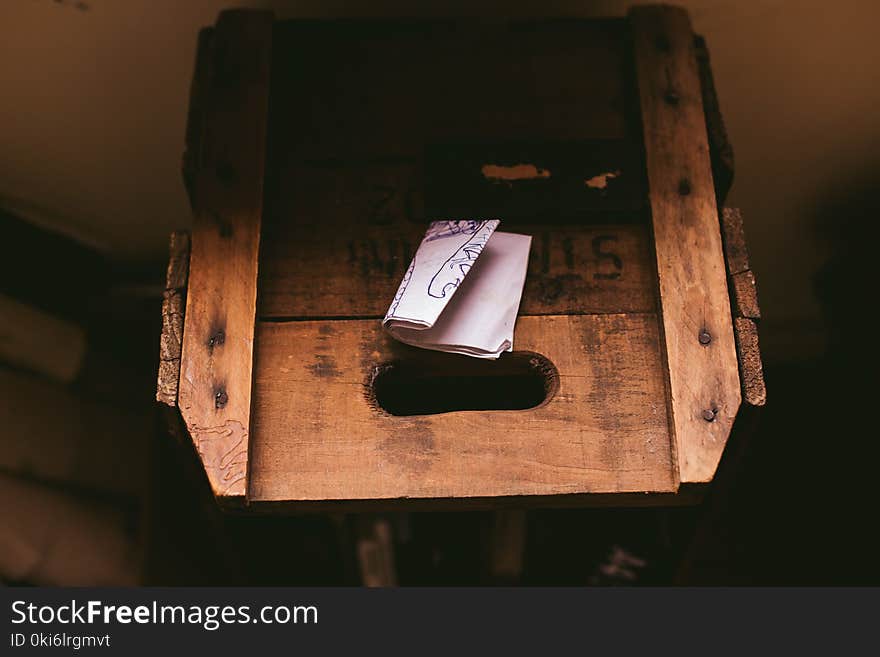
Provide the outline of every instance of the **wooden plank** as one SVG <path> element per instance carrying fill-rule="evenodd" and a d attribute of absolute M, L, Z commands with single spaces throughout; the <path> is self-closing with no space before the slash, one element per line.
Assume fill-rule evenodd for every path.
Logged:
<path fill-rule="evenodd" d="M 251 399 L 251 382 L 258 259 L 265 159 L 270 55 L 273 19 L 270 12 L 235 10 L 221 13 L 211 38 L 210 80 L 199 86 L 206 98 L 197 168 L 193 173 L 193 222 L 189 278 L 181 361 L 179 401 L 181 412 L 216 497 L 241 498 L 245 493 Z"/>
<path fill-rule="evenodd" d="M 180 372 L 180 365 L 189 263 L 190 239 L 189 234 L 183 231 L 177 231 L 171 234 L 169 250 L 169 261 L 166 273 L 166 287 L 163 293 L 162 314 L 162 330 L 160 336 L 160 352 L 156 400 L 169 407 L 177 407 Z"/>
<path fill-rule="evenodd" d="M 191 83 L 186 127 L 185 148 L 182 159 L 181 171 L 186 189 L 191 201 L 195 194 L 195 178 L 201 166 L 202 140 L 205 126 L 204 121 L 207 111 L 207 91 L 211 78 L 211 44 L 214 31 L 214 27 L 205 27 L 200 30 L 197 41 L 194 71 Z"/>
<path fill-rule="evenodd" d="M 262 319 L 339 317 L 366 318 L 383 316 L 424 233 L 424 227 L 410 224 L 400 227 L 370 227 L 358 230 L 355 234 L 318 227 L 302 231 L 296 240 L 292 231 L 267 243 L 261 265 L 260 304 L 259 314 Z M 551 230 L 527 226 L 514 226 L 510 230 L 534 236 L 520 311 L 521 315 L 653 312 L 656 307 L 655 282 L 648 231 L 644 226 L 612 226 L 567 227 Z"/>
<path fill-rule="evenodd" d="M 732 309 L 735 316 L 734 325 L 742 391 L 743 403 L 753 407 L 763 407 L 766 402 L 766 388 L 758 339 L 758 333 L 756 320 L 760 320 L 760 309 L 757 298 L 756 280 L 751 270 L 741 211 L 736 208 L 725 207 L 722 211 L 721 220 L 722 233 L 728 274 L 731 285 L 731 299 Z"/>
<path fill-rule="evenodd" d="M 371 383 L 377 367 L 389 362 L 410 363 L 415 370 L 433 368 L 440 361 L 452 368 L 483 367 L 473 359 L 411 348 L 391 339 L 376 320 L 260 322 L 256 336 L 259 343 L 254 380 L 254 428 L 248 498 L 250 504 L 273 503 L 276 510 L 297 508 L 319 501 L 405 501 L 547 496 L 559 498 L 578 494 L 674 492 L 676 487 L 665 404 L 666 394 L 656 315 L 651 314 L 523 317 L 517 322 L 516 350 L 542 353 L 559 371 L 558 390 L 547 404 L 528 410 L 478 410 L 430 415 L 394 416 L 377 407 Z"/>
<path fill-rule="evenodd" d="M 706 554 L 717 559 L 720 549 L 727 549 L 730 542 L 724 534 L 729 525 L 729 499 L 733 493 L 738 479 L 737 475 L 758 425 L 767 396 L 759 345 L 756 319 L 760 314 L 757 302 L 754 277 L 750 268 L 741 212 L 737 209 L 724 207 L 722 211 L 721 224 L 728 275 L 731 282 L 731 303 L 734 316 L 734 328 L 741 384 L 742 405 L 736 419 L 722 460 L 714 478 L 712 494 L 701 509 L 694 534 L 676 573 L 675 584 L 696 585 L 710 583 L 705 578 L 707 571 L 716 583 L 727 581 L 727 569 L 718 572 L 717 564 L 706 561 Z M 753 314 L 756 318 L 742 317 L 744 312 Z M 742 280 L 748 284 L 744 292 Z"/>
<path fill-rule="evenodd" d="M 708 48 L 703 37 L 696 36 L 694 42 L 702 93 L 702 98 L 705 116 L 717 204 L 723 204 L 734 178 L 734 154 L 720 109 L 719 101 L 714 82 Z"/>
<path fill-rule="evenodd" d="M 728 273 L 732 276 L 750 269 L 748 249 L 745 236 L 741 209 L 726 207 L 722 209 L 721 220 L 723 241 Z"/>
<path fill-rule="evenodd" d="M 0 362 L 5 363 L 46 376 L 60 383 L 69 384 L 76 378 L 81 369 L 87 348 L 86 333 L 79 325 L 54 316 L 0 293 Z"/>
<path fill-rule="evenodd" d="M 750 269 L 748 250 L 745 237 L 742 214 L 739 209 L 726 207 L 722 209 L 721 219 L 722 235 L 728 274 L 731 290 L 731 299 L 734 316 L 757 320 L 761 317 L 757 294 L 756 280 L 753 273 Z"/>
<path fill-rule="evenodd" d="M 703 485 L 691 485 L 658 492 L 644 491 L 636 493 L 591 493 L 552 495 L 472 497 L 462 498 L 411 498 L 403 497 L 379 499 L 279 500 L 249 500 L 249 509 L 261 514 L 275 514 L 283 516 L 302 513 L 353 514 L 371 512 L 379 513 L 450 512 L 475 511 L 492 512 L 502 509 L 528 508 L 533 509 L 586 509 L 682 507 L 695 505 L 704 501 L 707 488 Z"/>
<path fill-rule="evenodd" d="M 758 340 L 757 322 L 760 318 L 760 309 L 757 298 L 757 289 L 755 277 L 751 270 L 744 230 L 742 213 L 739 209 L 725 207 L 722 211 L 722 231 L 728 275 L 731 285 L 731 305 L 735 317 L 734 325 L 742 389 L 743 402 L 754 407 L 762 407 L 766 402 L 766 388 L 763 376 L 762 362 Z"/>
<path fill-rule="evenodd" d="M 764 406 L 766 402 L 766 387 L 764 379 L 762 362 L 759 345 L 757 326 L 753 320 L 746 318 L 736 318 L 734 321 L 742 384 L 743 401 L 750 406 Z"/>
<path fill-rule="evenodd" d="M 757 295 L 756 281 L 752 271 L 748 270 L 731 276 L 730 280 L 732 287 L 733 311 L 735 316 L 756 320 L 760 319 L 761 315 Z"/>
<path fill-rule="evenodd" d="M 421 220 L 421 172 L 414 162 L 371 162 L 355 165 L 287 167 L 283 195 L 277 196 L 265 223 L 260 267 L 259 310 L 260 318 L 321 317 L 383 317 L 427 224 Z M 504 222 L 501 229 L 534 235 L 531 257 L 521 308 L 523 314 L 654 312 L 656 305 L 655 278 L 647 226 L 610 224 L 550 226 Z"/>
<path fill-rule="evenodd" d="M 649 6 L 633 8 L 629 15 L 632 29 L 645 147 L 649 194 L 655 240 L 663 328 L 670 388 L 670 413 L 672 420 L 681 483 L 711 482 L 741 402 L 734 337 L 717 209 L 710 164 L 704 112 L 694 50 L 694 39 L 686 11 L 673 7 Z"/>

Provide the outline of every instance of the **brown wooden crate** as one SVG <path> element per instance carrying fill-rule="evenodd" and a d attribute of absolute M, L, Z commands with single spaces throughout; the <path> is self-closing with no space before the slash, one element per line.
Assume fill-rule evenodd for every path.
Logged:
<path fill-rule="evenodd" d="M 518 500 L 534 504 L 675 503 L 680 482 L 710 481 L 740 402 L 733 336 L 693 40 L 687 20 L 675 9 L 633 12 L 637 50 L 632 54 L 628 21 L 560 21 L 534 24 L 378 23 L 289 23 L 275 24 L 254 354 L 246 497 L 256 508 L 277 511 L 336 504 L 362 509 L 385 505 L 498 506 Z M 537 352 L 550 360 L 558 373 L 549 402 L 531 410 L 478 410 L 398 417 L 382 409 L 372 387 L 377 371 L 453 373 L 490 386 L 493 372 L 512 377 L 519 355 L 490 364 L 414 349 L 393 341 L 378 325 L 428 222 L 438 213 L 487 213 L 499 206 L 507 211 L 501 228 L 533 235 L 533 246 L 514 347 L 521 352 Z M 541 167 L 554 173 L 514 182 L 486 174 L 481 165 Z M 189 162 L 223 155 L 212 139 L 192 147 Z M 253 71 L 261 59 L 244 51 L 233 71 Z M 192 363 L 202 374 L 217 370 L 211 353 Z M 212 116 L 204 85 L 195 85 L 200 112 Z M 247 290 L 239 284 L 232 296 L 249 314 Z M 223 365 L 223 371 L 243 387 L 252 378 Z M 649 134 L 647 180 L 641 142 L 643 129 Z M 252 193 L 243 212 L 261 214 Z M 637 57 L 641 108 L 632 68 Z M 674 76 L 657 77 L 667 59 Z M 210 474 L 216 459 L 201 453 Z M 218 267 L 229 259 L 217 252 Z"/>

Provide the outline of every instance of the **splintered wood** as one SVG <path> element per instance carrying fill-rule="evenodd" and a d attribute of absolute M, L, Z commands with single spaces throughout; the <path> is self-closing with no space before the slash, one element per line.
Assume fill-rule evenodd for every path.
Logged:
<path fill-rule="evenodd" d="M 722 212 L 722 232 L 729 277 L 731 281 L 732 303 L 735 316 L 734 325 L 741 377 L 743 402 L 754 407 L 765 406 L 767 394 L 759 345 L 757 323 L 761 315 L 758 303 L 755 279 L 750 267 L 741 211 L 735 208 L 724 208 Z"/>
<path fill-rule="evenodd" d="M 163 293 L 162 314 L 162 331 L 160 335 L 160 359 L 157 380 L 157 401 L 168 407 L 176 407 L 178 402 L 181 351 L 183 338 L 185 303 L 188 274 L 190 243 L 189 233 L 178 231 L 171 234 L 169 249 L 169 262 L 166 273 L 166 288 Z"/>

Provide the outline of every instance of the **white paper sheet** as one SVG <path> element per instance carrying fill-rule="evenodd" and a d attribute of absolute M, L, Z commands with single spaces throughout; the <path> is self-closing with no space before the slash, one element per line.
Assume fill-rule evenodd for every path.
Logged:
<path fill-rule="evenodd" d="M 438 221 L 431 224 L 410 265 L 383 321 L 383 325 L 397 340 L 417 347 L 492 359 L 513 348 L 513 333 L 524 284 L 531 241 L 530 236 L 495 231 L 500 220 L 470 220 L 466 221 Z"/>

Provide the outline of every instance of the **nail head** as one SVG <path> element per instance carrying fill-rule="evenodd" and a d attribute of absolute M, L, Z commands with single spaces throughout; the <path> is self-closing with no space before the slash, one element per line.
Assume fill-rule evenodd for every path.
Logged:
<path fill-rule="evenodd" d="M 228 396 L 225 390 L 220 389 L 215 394 L 215 408 L 219 409 L 225 407 L 228 401 Z"/>

